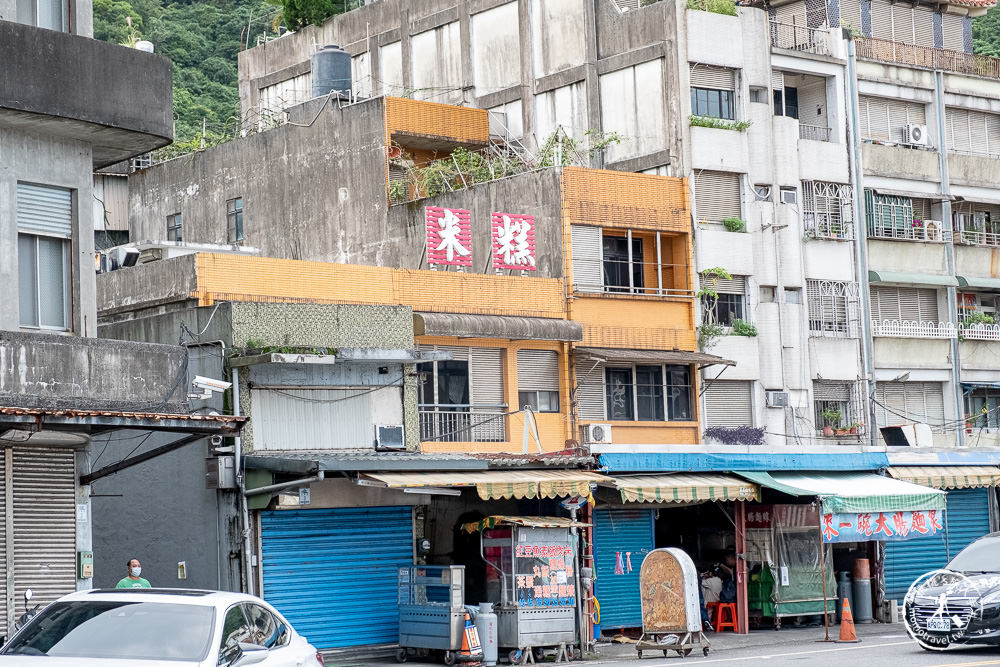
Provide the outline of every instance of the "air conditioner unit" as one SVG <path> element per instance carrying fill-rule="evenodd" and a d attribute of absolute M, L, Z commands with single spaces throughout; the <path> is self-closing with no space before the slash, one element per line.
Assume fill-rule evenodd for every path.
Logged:
<path fill-rule="evenodd" d="M 588 424 L 585 427 L 586 442 L 590 444 L 612 444 L 612 432 L 610 424 Z"/>
<path fill-rule="evenodd" d="M 405 450 L 405 445 L 404 430 L 402 425 L 394 426 L 388 426 L 378 425 L 375 427 L 376 433 L 376 451 L 401 451 Z"/>
<path fill-rule="evenodd" d="M 906 124 L 903 129 L 904 139 L 904 143 L 914 145 L 926 146 L 928 142 L 927 135 L 927 126 L 919 124 Z"/>
<path fill-rule="evenodd" d="M 766 403 L 767 407 L 775 408 L 788 407 L 789 403 L 789 396 L 787 391 L 766 391 Z"/>
<path fill-rule="evenodd" d="M 783 204 L 797 205 L 797 190 L 790 188 L 782 188 L 780 191 L 780 199 Z"/>

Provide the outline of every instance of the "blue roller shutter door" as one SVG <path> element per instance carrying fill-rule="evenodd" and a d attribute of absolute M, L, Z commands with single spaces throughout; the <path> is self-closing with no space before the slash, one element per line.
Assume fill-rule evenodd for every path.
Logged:
<path fill-rule="evenodd" d="M 912 582 L 925 573 L 945 566 L 949 560 L 949 553 L 952 558 L 972 541 L 990 532 L 988 494 L 993 490 L 986 488 L 956 489 L 947 491 L 947 505 L 946 518 L 948 530 L 947 550 L 944 533 L 928 538 L 922 537 L 900 542 L 886 542 L 885 563 L 886 599 L 895 599 L 901 603 Z"/>
<path fill-rule="evenodd" d="M 594 540 L 595 563 L 596 573 L 595 594 L 600 604 L 600 623 L 602 630 L 608 629 L 642 627 L 642 618 L 639 594 L 639 571 L 643 558 L 655 545 L 653 510 L 641 509 L 595 509 L 594 518 L 595 533 Z M 625 559 L 625 552 L 631 552 L 632 572 L 616 575 L 615 570 L 618 551 Z"/>
<path fill-rule="evenodd" d="M 366 508 L 269 511 L 261 513 L 263 597 L 285 615 L 294 628 L 318 648 L 323 649 L 394 642 L 398 641 L 397 572 L 399 567 L 412 564 L 412 511 L 410 507 L 374 507 Z"/>

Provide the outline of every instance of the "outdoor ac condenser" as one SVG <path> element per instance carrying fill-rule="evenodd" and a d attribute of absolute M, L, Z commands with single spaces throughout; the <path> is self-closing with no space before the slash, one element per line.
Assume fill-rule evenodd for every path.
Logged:
<path fill-rule="evenodd" d="M 587 443 L 594 444 L 612 444 L 612 432 L 610 424 L 588 424 L 585 428 Z"/>
<path fill-rule="evenodd" d="M 912 145 L 926 146 L 928 142 L 927 135 L 927 126 L 919 124 L 906 124 L 903 129 L 904 138 L 904 143 Z"/>

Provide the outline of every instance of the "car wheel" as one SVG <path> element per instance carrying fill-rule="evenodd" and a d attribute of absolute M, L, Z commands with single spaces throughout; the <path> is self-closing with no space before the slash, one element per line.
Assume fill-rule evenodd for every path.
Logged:
<path fill-rule="evenodd" d="M 450 650 L 445 652 L 443 657 L 443 661 L 446 666 L 450 667 L 455 664 L 457 660 L 457 656 L 455 652 Z"/>
<path fill-rule="evenodd" d="M 398 663 L 405 663 L 408 657 L 406 648 L 399 648 L 396 653 L 395 658 Z"/>

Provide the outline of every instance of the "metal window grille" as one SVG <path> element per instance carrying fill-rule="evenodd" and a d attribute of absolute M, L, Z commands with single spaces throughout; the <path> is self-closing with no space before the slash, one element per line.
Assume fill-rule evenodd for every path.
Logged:
<path fill-rule="evenodd" d="M 828 425 L 835 429 L 856 429 L 855 435 L 863 433 L 866 412 L 865 405 L 863 384 L 859 382 L 847 382 L 813 381 L 814 410 L 815 428 L 821 431 L 823 427 Z M 838 417 L 834 421 L 824 417 L 823 413 L 827 410 L 838 413 Z"/>
<path fill-rule="evenodd" d="M 828 336 L 857 337 L 860 335 L 860 293 L 858 284 L 853 282 L 818 280 L 806 280 L 810 334 Z"/>
<path fill-rule="evenodd" d="M 802 181 L 804 223 L 805 229 L 817 238 L 830 238 L 855 239 L 853 205 L 853 194 L 851 185 L 816 181 Z"/>
<path fill-rule="evenodd" d="M 925 203 L 906 196 L 884 195 L 868 190 L 865 194 L 866 218 L 869 238 L 899 239 L 940 242 L 950 242 L 952 238 L 952 230 L 946 228 L 940 221 L 921 219 L 916 215 L 928 213 L 928 208 Z"/>

